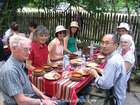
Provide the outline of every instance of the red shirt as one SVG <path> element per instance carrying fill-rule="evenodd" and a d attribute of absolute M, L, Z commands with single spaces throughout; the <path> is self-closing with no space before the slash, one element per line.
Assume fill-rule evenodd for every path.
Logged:
<path fill-rule="evenodd" d="M 45 43 L 41 48 L 40 45 L 36 42 L 34 41 L 31 45 L 32 49 L 31 54 L 29 56 L 29 60 L 33 61 L 32 62 L 32 66 L 37 67 L 42 67 L 42 66 L 47 64 L 48 54 L 49 54 L 48 47 Z M 32 73 L 30 72 L 32 71 L 29 72 L 28 70 L 28 74 Z"/>

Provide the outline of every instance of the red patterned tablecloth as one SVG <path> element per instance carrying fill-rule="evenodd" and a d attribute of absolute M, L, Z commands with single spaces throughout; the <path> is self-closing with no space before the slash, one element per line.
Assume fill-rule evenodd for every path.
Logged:
<path fill-rule="evenodd" d="M 75 105 L 77 103 L 78 99 L 77 95 L 75 94 L 79 91 L 93 79 L 93 77 L 92 76 L 88 76 L 84 77 L 83 78 L 82 80 L 78 82 L 72 81 L 68 78 L 69 79 L 60 78 L 59 80 L 53 81 L 47 80 L 42 77 L 35 77 L 31 75 L 29 75 L 29 78 L 32 83 L 39 89 L 43 92 L 44 92 L 49 95 L 53 96 L 59 99 L 64 100 L 68 102 L 69 102 L 70 105 Z"/>
<path fill-rule="evenodd" d="M 76 105 L 77 101 L 78 101 L 78 97 L 77 97 L 76 93 L 79 91 L 93 79 L 93 77 L 89 75 L 90 76 L 83 77 L 83 79 L 82 80 L 78 82 L 72 81 L 68 78 L 69 79 L 60 78 L 60 79 L 55 81 L 47 80 L 42 77 L 35 77 L 31 75 L 29 75 L 29 78 L 32 83 L 39 89 L 43 92 L 47 94 L 55 97 L 59 99 L 64 100 L 68 102 L 69 102 L 70 105 Z M 98 68 L 99 68 L 103 69 L 106 63 L 106 59 L 103 63 L 98 66 Z"/>

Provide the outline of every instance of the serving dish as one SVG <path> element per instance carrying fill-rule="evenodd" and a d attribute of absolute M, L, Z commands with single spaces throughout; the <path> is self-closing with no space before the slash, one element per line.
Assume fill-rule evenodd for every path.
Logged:
<path fill-rule="evenodd" d="M 45 74 L 44 73 L 44 78 L 48 80 L 57 80 L 61 78 L 61 75 L 58 73 L 54 72 L 50 72 Z"/>

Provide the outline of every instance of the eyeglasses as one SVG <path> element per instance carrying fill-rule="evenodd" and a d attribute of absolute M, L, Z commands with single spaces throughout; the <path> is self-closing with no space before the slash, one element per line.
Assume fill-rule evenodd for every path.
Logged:
<path fill-rule="evenodd" d="M 130 43 L 126 41 L 120 41 L 120 43 L 124 43 L 125 44 Z"/>
<path fill-rule="evenodd" d="M 32 50 L 32 48 L 30 48 L 24 47 L 26 48 L 20 48 L 25 52 L 29 52 L 27 51 L 31 52 Z"/>
<path fill-rule="evenodd" d="M 62 32 L 58 32 L 58 34 L 66 34 L 66 32 L 64 31 L 60 31 Z"/>
<path fill-rule="evenodd" d="M 104 42 L 104 41 L 101 42 L 102 46 L 104 43 L 105 45 L 114 44 L 114 43 L 107 41 Z"/>

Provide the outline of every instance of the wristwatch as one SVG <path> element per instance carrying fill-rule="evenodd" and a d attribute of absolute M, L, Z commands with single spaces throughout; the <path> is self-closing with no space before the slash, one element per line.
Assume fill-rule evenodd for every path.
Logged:
<path fill-rule="evenodd" d="M 43 105 L 43 102 L 41 98 L 40 99 L 40 105 Z"/>

